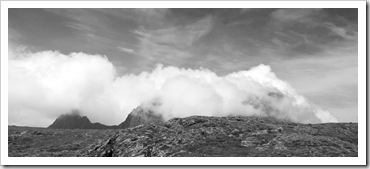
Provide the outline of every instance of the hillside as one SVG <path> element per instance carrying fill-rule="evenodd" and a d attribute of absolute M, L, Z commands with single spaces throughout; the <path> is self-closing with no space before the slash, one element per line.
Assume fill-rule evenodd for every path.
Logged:
<path fill-rule="evenodd" d="M 148 156 L 186 156 L 184 157 L 221 156 L 225 157 L 232 156 L 248 157 L 275 156 L 321 157 L 324 156 L 357 156 L 358 149 L 357 142 L 357 123 L 339 123 L 317 124 L 300 124 L 281 121 L 272 118 L 252 117 L 213 117 L 194 116 L 185 118 L 176 118 L 164 123 L 141 125 L 137 127 L 117 131 L 117 133 L 111 136 L 93 144 L 81 155 L 86 156 Z"/>
<path fill-rule="evenodd" d="M 357 123 L 300 124 L 282 121 L 271 118 L 257 117 L 214 117 L 193 116 L 185 118 L 174 118 L 165 123 L 161 122 L 140 125 L 132 128 L 123 129 L 90 130 L 82 129 L 66 130 L 43 129 L 44 130 L 33 129 L 9 133 L 9 156 L 72 156 L 110 157 L 108 156 L 120 157 L 143 156 L 149 157 L 153 156 L 170 157 L 174 156 L 191 157 L 213 157 L 217 156 L 228 157 L 236 156 L 243 157 L 277 157 L 281 156 L 286 157 L 294 156 L 301 157 L 326 157 L 357 156 L 358 148 Z"/>
<path fill-rule="evenodd" d="M 14 127 L 9 127 L 8 142 L 8 149 L 9 157 L 76 157 L 80 156 L 85 149 L 90 145 L 104 138 L 109 137 L 117 131 L 113 129 L 103 129 L 105 130 L 97 129 L 46 129 L 48 128 L 41 129 L 18 127 L 12 126 Z"/>

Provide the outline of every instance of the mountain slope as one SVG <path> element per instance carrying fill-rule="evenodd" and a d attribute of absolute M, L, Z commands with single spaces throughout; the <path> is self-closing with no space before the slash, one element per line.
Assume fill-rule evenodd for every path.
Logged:
<path fill-rule="evenodd" d="M 79 112 L 76 110 L 75 110 L 71 112 L 73 113 L 68 114 L 64 114 L 58 117 L 48 128 L 53 129 L 109 129 L 118 128 L 115 126 L 108 126 L 98 123 L 91 123 L 89 119 L 85 116 L 81 116 Z"/>
<path fill-rule="evenodd" d="M 160 115 L 156 115 L 153 111 L 145 109 L 139 106 L 140 107 L 135 108 L 127 117 L 125 121 L 118 125 L 118 128 L 122 128 L 123 129 L 133 127 L 135 127 L 142 124 L 153 123 L 158 123 L 163 121 L 162 117 Z"/>
<path fill-rule="evenodd" d="M 171 156 L 197 157 L 208 156 L 221 156 L 225 157 L 234 156 L 245 157 L 282 156 L 286 157 L 293 156 L 301 157 L 348 156 L 357 156 L 358 148 L 357 123 L 337 123 L 315 124 L 302 124 L 283 121 L 272 118 L 252 117 L 214 117 L 193 116 L 185 118 L 176 118 L 164 123 L 155 123 L 143 125 L 118 131 L 114 134 L 91 145 L 86 150 L 82 152 L 82 156 L 130 156 L 160 156 L 164 157 Z"/>
<path fill-rule="evenodd" d="M 32 128 L 32 129 L 21 128 L 14 130 L 14 126 L 9 128 L 8 145 L 10 157 L 41 157 L 110 157 L 153 156 L 170 157 L 174 156 L 191 157 L 213 157 L 217 156 L 226 157 L 288 157 L 292 156 L 301 157 L 353 157 L 358 156 L 358 123 L 298 124 L 269 118 L 255 117 L 214 117 L 192 116 L 184 118 L 175 118 L 165 122 L 146 124 L 126 129 L 88 130 L 61 130 Z"/>

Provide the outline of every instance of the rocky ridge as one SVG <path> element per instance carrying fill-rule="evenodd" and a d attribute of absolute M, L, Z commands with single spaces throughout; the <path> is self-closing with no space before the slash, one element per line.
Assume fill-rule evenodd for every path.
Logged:
<path fill-rule="evenodd" d="M 135 127 L 142 124 L 151 123 L 156 123 L 163 122 L 163 120 L 161 116 L 156 114 L 152 111 L 147 109 L 145 109 L 139 106 L 140 107 L 135 108 L 127 117 L 125 121 L 118 125 L 118 128 L 122 128 L 123 129 L 128 128 Z"/>
<path fill-rule="evenodd" d="M 216 156 L 229 157 L 233 156 L 246 157 L 277 157 L 281 156 L 286 157 L 294 156 L 301 157 L 314 157 L 333 156 L 337 157 L 346 156 L 357 156 L 358 149 L 357 142 L 357 123 L 338 123 L 316 124 L 302 124 L 294 123 L 263 117 L 214 117 L 193 116 L 185 118 L 175 118 L 163 123 L 152 123 L 138 126 L 122 130 L 118 130 L 108 138 L 103 138 L 87 147 L 80 156 L 105 157 L 134 157 L 138 156 L 149 157 L 175 157 L 179 156 L 188 157 L 211 157 Z"/>

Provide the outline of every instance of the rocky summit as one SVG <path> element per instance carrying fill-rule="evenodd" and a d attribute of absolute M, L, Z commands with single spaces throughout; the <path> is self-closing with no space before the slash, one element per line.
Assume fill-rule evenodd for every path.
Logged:
<path fill-rule="evenodd" d="M 64 114 L 58 117 L 48 128 L 53 129 L 101 129 L 118 128 L 115 126 L 108 126 L 98 123 L 91 123 L 89 119 L 85 116 L 81 116 L 78 110 L 73 110 L 72 112 L 68 114 Z"/>
<path fill-rule="evenodd" d="M 81 151 L 79 155 L 83 156 L 102 157 L 134 157 L 138 156 L 145 157 L 230 157 L 289 157 L 293 156 L 300 157 L 327 157 L 358 156 L 358 150 L 357 123 L 338 123 L 316 124 L 301 124 L 278 120 L 268 117 L 214 117 L 193 116 L 184 118 L 175 118 L 163 123 L 153 123 L 141 125 L 131 128 L 115 131 L 109 137 L 101 138 Z"/>
<path fill-rule="evenodd" d="M 152 111 L 148 109 L 145 109 L 139 106 L 140 107 L 135 108 L 127 117 L 125 121 L 118 125 L 118 127 L 123 129 L 128 128 L 134 127 L 143 124 L 152 123 L 156 123 L 163 122 L 163 120 L 161 116 L 156 114 Z"/>

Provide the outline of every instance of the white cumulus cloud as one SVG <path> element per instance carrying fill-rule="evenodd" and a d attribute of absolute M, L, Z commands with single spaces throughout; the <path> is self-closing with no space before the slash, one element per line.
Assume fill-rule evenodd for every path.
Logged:
<path fill-rule="evenodd" d="M 66 55 L 53 51 L 46 51 L 34 53 L 11 51 L 9 58 L 9 124 L 37 126 L 48 126 L 56 117 L 73 109 L 78 109 L 92 121 L 111 125 L 121 123 L 132 110 L 140 105 L 154 110 L 167 120 L 174 117 L 184 117 L 192 115 L 217 116 L 242 115 L 272 116 L 297 122 L 307 123 L 328 122 L 337 122 L 336 118 L 327 111 L 311 103 L 292 88 L 288 83 L 277 78 L 268 65 L 259 65 L 249 70 L 243 70 L 223 76 L 219 76 L 215 73 L 205 68 L 193 69 L 180 68 L 172 66 L 164 67 L 160 64 L 150 72 L 143 72 L 139 74 L 126 74 L 119 77 L 116 73 L 116 69 L 113 65 L 105 56 L 80 53 L 73 53 Z"/>

